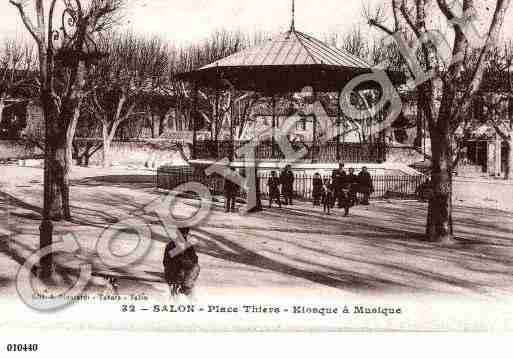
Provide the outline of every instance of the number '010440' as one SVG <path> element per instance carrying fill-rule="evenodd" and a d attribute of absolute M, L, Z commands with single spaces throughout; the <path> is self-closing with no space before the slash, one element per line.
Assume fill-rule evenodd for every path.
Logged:
<path fill-rule="evenodd" d="M 7 344 L 7 348 L 6 348 L 8 352 L 28 352 L 37 351 L 39 347 L 38 348 L 38 344 Z"/>

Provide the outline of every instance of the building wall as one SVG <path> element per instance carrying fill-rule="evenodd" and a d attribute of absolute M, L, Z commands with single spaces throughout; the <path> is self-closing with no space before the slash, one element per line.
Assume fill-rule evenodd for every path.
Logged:
<path fill-rule="evenodd" d="M 481 168 L 480 173 L 482 175 L 495 176 L 501 176 L 504 171 L 504 157 L 503 142 L 497 135 L 496 138 L 484 140 L 469 141 L 466 145 L 466 155 L 461 158 L 458 167 L 462 169 L 479 166 Z"/>
<path fill-rule="evenodd" d="M 159 166 L 167 164 L 180 165 L 185 165 L 181 152 L 181 148 L 176 145 L 174 141 L 150 140 L 142 141 L 114 141 L 111 146 L 111 152 L 110 154 L 113 165 L 120 165 L 155 168 Z M 102 165 L 103 153 L 100 148 L 89 160 L 89 165 L 98 166 Z M 183 152 L 187 152 L 187 147 Z"/>
<path fill-rule="evenodd" d="M 0 140 L 0 161 L 5 160 L 29 159 L 42 154 L 41 150 L 35 146 L 22 141 L 10 140 Z"/>
<path fill-rule="evenodd" d="M 277 116 L 277 127 L 281 129 L 282 133 L 287 133 L 294 137 L 299 137 L 305 141 L 309 142 L 313 141 L 314 133 L 314 122 L 315 124 L 316 138 L 322 137 L 328 140 L 336 140 L 338 132 L 336 124 L 338 117 L 329 116 L 320 102 L 316 100 L 313 104 L 307 105 L 295 114 L 288 116 Z M 272 116 L 267 115 L 258 115 L 254 116 L 253 121 L 248 125 L 248 129 L 245 131 L 246 139 L 251 138 L 260 133 L 264 132 L 272 127 Z M 360 143 L 360 137 L 355 130 L 344 135 L 342 140 L 347 143 Z M 304 122 L 304 128 L 300 125 Z"/>

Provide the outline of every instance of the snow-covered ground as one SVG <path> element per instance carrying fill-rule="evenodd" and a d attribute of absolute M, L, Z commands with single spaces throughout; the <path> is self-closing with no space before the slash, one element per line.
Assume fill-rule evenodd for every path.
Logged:
<path fill-rule="evenodd" d="M 310 204 L 297 202 L 293 206 L 280 209 L 275 208 L 253 215 L 225 214 L 220 203 L 214 203 L 210 215 L 191 232 L 196 241 L 202 270 L 198 282 L 198 293 L 260 293 L 264 287 L 267 293 L 282 293 L 287 292 L 329 295 L 345 293 L 377 295 L 384 293 L 415 293 L 468 295 L 505 294 L 513 290 L 513 214 L 506 204 L 511 203 L 511 192 L 502 193 L 506 207 L 499 209 L 499 205 L 486 200 L 490 193 L 479 193 L 480 186 L 458 181 L 456 187 L 455 233 L 459 242 L 451 248 L 425 242 L 422 238 L 427 204 L 415 201 L 377 201 L 366 207 L 355 207 L 346 219 L 338 209 L 329 217 Z M 82 249 L 72 256 L 61 255 L 57 259 L 61 265 L 76 267 L 84 258 L 93 263 L 95 275 L 107 274 L 119 278 L 119 293 L 145 292 L 156 297 L 166 297 L 168 292 L 162 280 L 162 251 L 169 237 L 159 219 L 148 210 L 150 204 L 158 203 L 165 195 L 154 188 L 152 172 L 148 170 L 120 168 L 106 169 L 76 167 L 73 172 L 72 203 L 73 221 L 55 224 L 57 236 L 73 232 Z M 0 168 L 0 207 L 4 212 L 0 221 L 0 234 L 4 243 L 0 250 L 0 294 L 14 294 L 14 277 L 21 262 L 38 247 L 38 230 L 42 200 L 42 169 L 6 166 Z M 149 225 L 152 241 L 151 249 L 138 265 L 120 269 L 112 269 L 102 263 L 96 250 L 97 241 L 113 223 L 136 217 Z M 134 234 L 127 230 L 113 242 L 113 250 L 119 254 L 129 252 L 134 246 Z M 193 199 L 181 199 L 172 213 L 192 213 L 198 204 Z M 109 290 L 98 276 L 90 291 Z"/>

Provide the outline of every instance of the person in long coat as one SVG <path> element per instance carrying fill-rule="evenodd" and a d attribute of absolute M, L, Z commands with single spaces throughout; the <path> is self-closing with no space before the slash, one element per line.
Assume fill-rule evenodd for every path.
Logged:
<path fill-rule="evenodd" d="M 292 205 L 293 203 L 293 192 L 294 178 L 294 174 L 291 169 L 291 165 L 287 165 L 282 173 L 281 172 L 280 178 L 280 182 L 282 186 L 282 194 L 284 198 L 284 201 L 286 205 Z"/>
<path fill-rule="evenodd" d="M 224 183 L 225 208 L 225 212 L 231 212 L 229 211 L 235 212 L 235 208 L 236 198 L 237 197 L 239 193 L 239 189 L 238 185 L 227 178 L 225 178 Z"/>
<path fill-rule="evenodd" d="M 370 196 L 374 191 L 373 183 L 372 178 L 369 172 L 368 171 L 367 167 L 363 167 L 361 172 L 360 172 L 358 176 L 359 178 L 359 184 L 360 190 L 364 197 L 362 203 L 364 205 L 369 205 L 369 200 Z"/>
<path fill-rule="evenodd" d="M 320 204 L 321 199 L 323 191 L 323 181 L 319 173 L 315 173 L 314 176 L 312 183 L 313 187 L 312 193 L 313 201 L 313 206 L 319 206 Z"/>
<path fill-rule="evenodd" d="M 338 169 L 333 171 L 332 176 L 332 184 L 334 191 L 333 201 L 335 202 L 335 199 L 338 203 L 338 209 L 344 208 L 348 208 L 349 199 L 347 195 L 349 187 L 348 177 L 344 169 L 344 164 L 340 163 Z"/>
<path fill-rule="evenodd" d="M 271 175 L 272 176 L 268 179 L 269 195 L 269 209 L 270 207 L 271 209 L 273 200 L 275 200 L 280 208 L 282 207 L 280 197 L 280 181 L 278 177 L 276 176 L 276 172 L 272 170 Z"/>
<path fill-rule="evenodd" d="M 349 195 L 350 205 L 353 206 L 357 204 L 357 194 L 359 190 L 359 178 L 355 173 L 354 168 L 350 168 L 349 171 L 348 177 L 349 189 Z"/>
<path fill-rule="evenodd" d="M 333 183 L 331 183 L 329 178 L 325 178 L 322 188 L 322 197 L 323 209 L 324 213 L 330 214 L 330 210 L 332 207 L 334 194 L 334 190 Z"/>

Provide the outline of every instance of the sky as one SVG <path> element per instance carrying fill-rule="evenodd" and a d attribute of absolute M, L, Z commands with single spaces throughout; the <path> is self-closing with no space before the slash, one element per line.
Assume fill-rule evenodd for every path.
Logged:
<path fill-rule="evenodd" d="M 150 0 L 130 0 L 122 25 L 137 32 L 152 35 L 157 34 L 176 45 L 187 44 L 207 38 L 212 32 L 219 29 L 240 30 L 246 33 L 259 32 L 274 34 L 285 31 L 290 27 L 291 15 L 291 0 Z M 296 28 L 301 31 L 323 39 L 326 34 L 331 33 L 345 34 L 355 27 L 361 27 L 364 32 L 377 36 L 377 34 L 369 31 L 362 14 L 363 5 L 369 2 L 373 4 L 383 2 L 383 0 L 296 0 Z M 22 36 L 26 33 L 15 8 L 6 0 L 0 0 L 0 37 L 9 37 Z M 507 14 L 504 34 L 508 36 L 513 33 L 513 8 Z M 484 10 L 484 14 L 493 10 L 495 0 L 477 0 Z"/>

